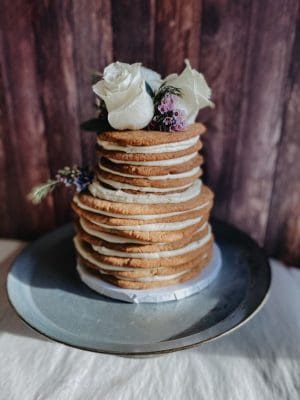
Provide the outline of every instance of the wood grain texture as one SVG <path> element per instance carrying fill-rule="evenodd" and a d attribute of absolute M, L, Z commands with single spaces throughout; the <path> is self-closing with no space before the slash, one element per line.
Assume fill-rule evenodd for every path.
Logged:
<path fill-rule="evenodd" d="M 260 244 L 264 244 L 270 204 L 273 186 L 274 173 L 278 154 L 278 144 L 280 140 L 285 91 L 293 41 L 298 2 L 294 0 L 282 0 L 275 8 L 273 0 L 264 1 L 264 7 L 253 1 L 251 13 L 251 21 L 243 86 L 244 94 L 241 100 L 241 106 L 239 130 L 233 174 L 232 188 L 229 213 L 231 221 L 244 229 L 258 240 Z"/>
<path fill-rule="evenodd" d="M 201 19 L 202 1 L 196 0 L 187 0 L 183 1 L 177 0 L 165 0 L 161 1 L 157 0 L 156 5 L 155 34 L 155 68 L 164 76 L 171 73 L 180 72 L 183 68 L 185 58 L 189 58 L 194 68 L 198 68 L 199 62 L 200 40 Z"/>
<path fill-rule="evenodd" d="M 214 21 L 214 26 L 206 31 L 207 42 L 203 41 L 201 55 L 209 54 L 210 58 L 206 61 L 205 68 L 208 76 L 214 73 L 216 78 L 212 77 L 217 106 L 216 115 L 210 123 L 216 134 L 212 134 L 208 140 L 207 153 L 207 169 L 216 193 L 216 214 L 226 219 L 245 230 L 257 239 L 260 244 L 264 243 L 274 176 L 284 103 L 284 93 L 289 65 L 298 3 L 293 0 L 281 1 L 280 7 L 274 7 L 273 1 L 264 1 L 263 9 L 258 2 L 228 2 L 224 12 L 224 1 L 209 1 L 204 8 L 210 20 Z M 209 69 L 208 62 L 216 58 L 219 62 L 220 72 Z M 221 36 L 219 40 L 212 40 L 210 35 L 215 33 Z M 223 27 L 224 20 L 220 14 L 222 9 L 227 18 Z M 231 44 L 228 51 L 227 43 Z"/>
<path fill-rule="evenodd" d="M 74 40 L 72 22 L 72 1 L 57 1 L 40 1 L 34 3 L 33 25 L 35 38 L 36 51 L 38 55 L 37 64 L 37 78 L 40 92 L 40 96 L 47 139 L 51 176 L 55 175 L 58 169 L 66 165 L 81 165 L 81 138 L 79 129 L 78 100 L 75 63 L 74 58 Z M 64 190 L 58 190 L 54 193 L 56 220 L 59 225 L 70 218 L 70 210 L 66 207 L 61 207 L 61 204 L 67 204 L 71 201 L 72 192 Z"/>
<path fill-rule="evenodd" d="M 79 122 L 94 116 L 93 97 L 90 83 L 91 73 L 118 59 L 130 63 L 140 61 L 164 75 L 182 70 L 185 58 L 189 58 L 193 66 L 203 72 L 212 87 L 216 110 L 204 110 L 198 117 L 208 125 L 208 133 L 205 138 L 205 178 L 216 194 L 215 215 L 235 224 L 245 230 L 267 247 L 269 252 L 293 263 L 299 263 L 300 233 L 299 209 L 300 199 L 300 166 L 299 162 L 300 138 L 298 132 L 300 109 L 300 65 L 299 0 L 293 0 L 243 0 L 239 1 L 221 0 L 90 0 L 41 0 L 37 2 L 2 0 L 0 16 L 0 216 L 0 235 L 7 237 L 31 238 L 69 220 L 71 191 L 59 190 L 39 206 L 30 205 L 26 197 L 31 187 L 54 175 L 57 169 L 71 164 L 91 164 L 95 161 L 94 134 L 80 132 Z"/>
<path fill-rule="evenodd" d="M 113 48 L 114 60 L 131 63 L 138 62 L 142 62 L 146 67 L 153 68 L 154 41 L 155 7 L 155 0 L 112 0 L 112 18 L 113 40 Z"/>
<path fill-rule="evenodd" d="M 1 67 L 4 90 L 4 117 L 4 125 L 1 130 L 5 156 L 5 175 L 0 179 L 5 179 L 6 185 L 4 189 L 6 196 L 3 201 L 7 206 L 11 225 L 7 235 L 19 237 L 30 237 L 53 227 L 55 223 L 53 204 L 51 197 L 38 207 L 33 206 L 27 199 L 27 194 L 33 186 L 49 177 L 49 165 L 47 143 L 45 133 L 46 128 L 41 107 L 36 65 L 37 61 L 32 21 L 32 4 L 19 0 L 14 2 L 6 1 L 2 2 L 0 15 L 1 21 Z"/>
<path fill-rule="evenodd" d="M 300 140 L 299 136 L 300 114 L 300 18 L 298 13 L 297 29 L 294 44 L 292 62 L 289 74 L 286 95 L 287 100 L 284 113 L 281 140 L 279 144 L 278 158 L 275 173 L 274 185 L 271 202 L 266 240 L 266 245 L 270 253 L 278 257 L 291 264 L 300 265 L 300 156 Z"/>
<path fill-rule="evenodd" d="M 4 53 L 2 32 L 0 30 L 0 52 L 2 61 L 0 71 L 0 202 L 1 206 L 0 209 L 0 219 L 2 222 L 1 227 L 2 235 L 7 237 L 13 235 L 14 231 L 14 224 L 10 217 L 10 213 L 11 211 L 9 205 L 10 204 L 7 200 L 8 188 L 9 183 L 7 173 L 12 167 L 9 163 L 8 150 L 10 143 L 8 134 L 9 130 L 9 110 L 5 95 L 6 87 L 5 82 L 7 82 L 5 71 L 4 59 L 3 57 Z"/>
<path fill-rule="evenodd" d="M 104 0 L 100 2 L 97 0 L 84 1 L 86 0 L 76 0 L 73 5 L 74 52 L 76 75 L 76 81 L 78 101 L 78 115 L 79 121 L 84 121 L 94 117 L 95 110 L 91 106 L 94 102 L 94 96 L 91 87 L 91 77 L 94 72 L 103 71 L 105 66 L 112 62 L 113 57 L 112 40 L 111 13 L 111 5 L 109 0 Z M 82 150 L 82 159 L 83 165 L 92 165 L 95 160 L 95 134 L 87 132 L 82 132 L 81 136 Z"/>
<path fill-rule="evenodd" d="M 241 99 L 244 94 L 243 89 L 243 79 L 246 61 L 246 52 L 249 33 L 251 2 L 238 2 L 214 0 L 205 0 L 203 6 L 200 63 L 200 69 L 204 74 L 212 88 L 216 109 L 205 110 L 203 117 L 206 122 L 208 133 L 204 138 L 205 144 L 204 151 L 205 161 L 205 175 L 207 183 L 215 190 L 215 199 L 214 214 L 220 218 L 228 219 L 229 205 L 232 192 L 232 176 L 235 159 L 236 144 L 239 131 L 239 123 L 241 111 Z"/>

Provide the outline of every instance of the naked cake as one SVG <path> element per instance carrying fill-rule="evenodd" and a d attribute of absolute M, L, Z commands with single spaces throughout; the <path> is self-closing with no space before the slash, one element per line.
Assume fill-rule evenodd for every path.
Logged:
<path fill-rule="evenodd" d="M 128 66 L 121 63 L 114 63 L 104 71 L 103 78 L 94 87 L 95 94 L 107 105 L 108 120 L 115 129 L 107 130 L 97 135 L 97 147 L 98 163 L 95 169 L 94 179 L 88 188 L 88 192 L 76 195 L 73 200 L 72 207 L 76 216 L 77 233 L 74 241 L 79 260 L 84 267 L 97 273 L 99 278 L 123 288 L 144 289 L 172 285 L 194 278 L 208 263 L 212 255 L 213 235 L 208 221 L 213 202 L 213 194 L 201 181 L 203 159 L 198 153 L 202 146 L 201 138 L 206 129 L 201 123 L 188 123 L 188 108 L 184 103 L 184 94 L 178 84 L 182 78 L 177 76 L 169 78 L 152 88 L 154 94 L 153 109 L 150 120 L 146 122 L 147 130 L 138 123 L 138 114 L 132 122 L 122 108 L 128 99 L 123 97 L 124 104 L 118 104 L 121 112 L 114 112 L 113 88 L 125 85 L 126 89 L 130 88 L 124 81 L 129 80 Z M 195 75 L 195 81 L 200 78 L 205 93 L 201 93 L 203 105 L 211 105 L 209 98 L 209 91 L 202 76 L 190 68 L 189 63 L 182 75 Z M 194 119 L 200 107 L 193 104 L 193 115 L 190 119 Z M 141 108 L 135 112 L 144 113 L 145 109 Z M 163 93 L 159 94 L 159 87 L 163 89 Z M 163 123 L 158 119 L 163 116 Z M 145 91 L 144 95 L 151 97 Z M 158 82 L 160 77 L 156 76 Z"/>
<path fill-rule="evenodd" d="M 194 122 L 199 110 L 204 107 L 213 105 L 210 99 L 211 92 L 202 74 L 192 69 L 187 60 L 186 67 L 180 75 L 172 74 L 162 80 L 159 74 L 144 67 L 138 63 L 132 65 L 116 62 L 105 68 L 101 78 L 93 86 L 98 106 L 96 148 L 97 164 L 89 174 L 79 169 L 61 170 L 57 177 L 57 182 L 75 183 L 78 191 L 72 201 L 76 230 L 74 242 L 80 266 L 93 274 L 98 279 L 125 289 L 148 289 L 168 286 L 188 281 L 197 276 L 208 264 L 212 257 L 214 237 L 209 222 L 210 213 L 213 203 L 213 192 L 201 182 L 203 158 L 199 153 L 203 146 L 202 137 L 206 130 L 203 124 Z"/>

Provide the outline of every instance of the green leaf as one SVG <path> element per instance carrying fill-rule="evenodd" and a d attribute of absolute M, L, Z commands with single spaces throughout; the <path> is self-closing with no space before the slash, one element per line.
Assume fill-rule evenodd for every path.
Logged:
<path fill-rule="evenodd" d="M 93 118 L 80 124 L 80 126 L 81 130 L 95 132 L 99 133 L 104 131 L 111 130 L 112 130 L 112 128 L 109 124 L 107 120 L 97 118 Z"/>
<path fill-rule="evenodd" d="M 146 90 L 149 95 L 153 98 L 155 96 L 154 92 L 148 82 L 145 81 Z"/>
<path fill-rule="evenodd" d="M 95 71 L 94 71 L 91 76 L 91 84 L 93 85 L 97 83 L 98 81 L 102 79 L 102 73 Z"/>

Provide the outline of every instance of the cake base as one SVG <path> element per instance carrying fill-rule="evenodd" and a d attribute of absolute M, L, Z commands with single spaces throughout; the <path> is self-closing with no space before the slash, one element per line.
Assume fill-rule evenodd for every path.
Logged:
<path fill-rule="evenodd" d="M 77 265 L 77 270 L 82 281 L 93 290 L 107 297 L 131 303 L 155 303 L 179 300 L 197 293 L 206 287 L 215 279 L 221 268 L 222 261 L 219 247 L 214 243 L 213 251 L 213 255 L 212 259 L 208 265 L 204 270 L 200 272 L 198 276 L 193 279 L 181 284 L 173 285 L 161 288 L 153 289 L 137 290 L 123 289 L 113 285 L 98 278 L 79 263 Z"/>

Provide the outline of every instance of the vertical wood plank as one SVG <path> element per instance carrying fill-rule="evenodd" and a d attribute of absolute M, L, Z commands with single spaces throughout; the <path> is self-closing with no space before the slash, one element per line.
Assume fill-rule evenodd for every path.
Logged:
<path fill-rule="evenodd" d="M 1 56 L 0 81 L 0 203 L 1 205 L 0 210 L 1 230 L 1 234 L 5 237 L 13 236 L 14 232 L 14 223 L 11 219 L 10 214 L 10 203 L 8 200 L 8 170 L 13 167 L 7 162 L 9 161 L 8 154 L 9 144 L 7 140 L 9 137 L 10 128 L 9 127 L 9 120 L 7 100 L 6 98 L 7 94 L 5 84 L 6 78 L 4 75 L 4 58 L 2 33 L 0 30 L 0 52 Z"/>
<path fill-rule="evenodd" d="M 294 44 L 292 62 L 289 74 L 289 81 L 287 87 L 287 99 L 283 122 L 282 135 L 282 139 L 279 145 L 279 149 L 275 179 L 270 209 L 267 233 L 265 242 L 270 253 L 284 260 L 288 263 L 294 265 L 300 265 L 300 156 L 300 135 L 299 133 L 300 121 L 300 19 L 299 12 L 298 14 L 297 29 Z"/>
<path fill-rule="evenodd" d="M 73 1 L 73 23 L 75 54 L 76 80 L 78 99 L 78 117 L 81 122 L 93 117 L 95 113 L 93 106 L 95 100 L 91 87 L 91 75 L 96 71 L 103 71 L 104 67 L 112 61 L 112 40 L 111 17 L 111 7 L 110 0 L 102 0 L 104 1 L 94 0 L 87 1 L 81 0 Z M 81 135 L 83 162 L 84 165 L 92 165 L 95 160 L 95 134 L 88 132 L 82 132 Z"/>
<path fill-rule="evenodd" d="M 209 137 L 207 170 L 212 178 L 213 187 L 216 191 L 216 213 L 252 234 L 260 243 L 264 242 L 277 155 L 277 145 L 280 137 L 281 119 L 283 107 L 283 98 L 291 50 L 297 4 L 296 0 L 282 0 L 274 7 L 273 1 L 265 1 L 263 8 L 260 1 L 244 2 L 228 2 L 229 11 L 226 15 L 236 15 L 237 19 L 233 22 L 229 18 L 228 23 L 236 26 L 231 34 L 232 53 L 228 61 L 226 41 L 222 49 L 222 43 L 215 46 L 215 54 L 219 52 L 223 53 L 219 62 L 220 73 L 224 74 L 224 60 L 227 76 L 222 78 L 220 85 L 216 84 L 217 104 L 216 116 L 212 123 L 215 133 Z M 208 18 L 215 21 L 213 32 L 222 22 L 219 12 L 225 2 L 205 1 Z M 218 77 L 218 71 L 206 63 L 205 71 Z M 206 52 L 205 41 L 203 41 L 202 52 L 204 59 Z M 209 51 L 211 63 L 214 57 Z M 240 48 L 241 53 L 235 51 Z M 224 134 L 219 132 L 224 129 Z"/>
<path fill-rule="evenodd" d="M 10 218 L 10 227 L 8 231 L 9 236 L 13 236 L 21 238 L 29 238 L 54 226 L 53 200 L 49 198 L 41 205 L 35 208 L 27 199 L 27 194 L 33 186 L 49 177 L 48 167 L 47 144 L 45 138 L 45 125 L 40 105 L 39 92 L 36 77 L 36 58 L 34 36 L 32 29 L 32 4 L 19 0 L 13 2 L 5 0 L 1 5 L 0 25 L 1 29 L 1 74 L 3 79 L 4 95 L 1 102 L 3 114 L 1 118 L 1 134 L 2 150 L 5 154 L 5 158 L 1 160 L 5 183 L 1 185 L 5 192 L 1 194 L 1 199 L 6 205 L 6 209 Z"/>
<path fill-rule="evenodd" d="M 58 169 L 66 165 L 81 165 L 81 139 L 79 127 L 77 90 L 76 79 L 76 69 L 74 59 L 74 50 L 75 44 L 72 29 L 73 17 L 72 2 L 68 0 L 62 2 L 58 0 L 50 1 L 45 1 L 34 2 L 33 28 L 34 26 L 37 57 L 37 78 L 40 90 L 40 97 L 42 105 L 46 132 L 51 175 L 54 175 Z M 58 225 L 70 219 L 70 204 L 72 192 L 63 189 L 54 192 L 56 219 Z"/>
<path fill-rule="evenodd" d="M 235 147 L 237 139 L 239 122 L 241 111 L 241 100 L 244 95 L 243 80 L 250 22 L 251 2 L 238 2 L 215 0 L 204 0 L 203 9 L 200 63 L 200 69 L 204 74 L 209 84 L 212 88 L 213 96 L 216 108 L 205 110 L 200 114 L 200 119 L 205 121 L 208 131 L 204 138 L 205 178 L 210 187 L 215 191 L 215 197 L 214 214 L 220 218 L 229 220 L 228 211 L 232 188 L 231 183 L 233 166 L 235 162 Z"/>
<path fill-rule="evenodd" d="M 187 0 L 183 1 L 177 0 L 163 0 L 156 2 L 156 15 L 155 38 L 155 67 L 164 76 L 170 73 L 181 72 L 184 66 L 184 59 L 189 58 L 193 67 L 198 68 L 199 62 L 200 40 L 201 15 L 202 5 L 202 1 L 196 0 Z"/>
<path fill-rule="evenodd" d="M 113 38 L 114 60 L 131 63 L 137 62 L 141 62 L 148 67 L 153 67 L 154 37 L 155 2 L 155 0 L 112 0 L 112 16 Z"/>
<path fill-rule="evenodd" d="M 260 244 L 264 243 L 278 150 L 278 143 L 280 138 L 285 91 L 293 41 L 298 4 L 298 0 L 279 0 L 274 8 L 274 1 L 269 0 L 264 2 L 263 8 L 260 1 L 252 3 L 251 20 L 244 83 L 244 95 L 241 101 L 241 117 L 239 127 L 239 135 L 236 150 L 236 160 L 233 171 L 232 197 L 230 203 L 230 218 L 236 225 L 241 226 L 258 240 Z"/>

